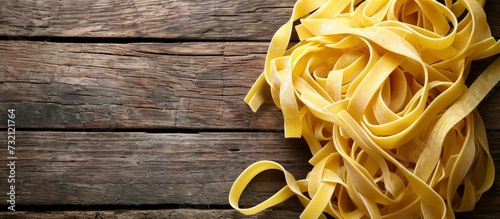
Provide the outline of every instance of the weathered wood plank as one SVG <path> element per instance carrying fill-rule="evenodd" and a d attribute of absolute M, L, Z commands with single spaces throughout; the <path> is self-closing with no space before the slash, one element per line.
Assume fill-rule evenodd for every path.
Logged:
<path fill-rule="evenodd" d="M 19 36 L 23 38 L 31 36 L 95 37 L 162 38 L 209 40 L 235 40 L 270 40 L 274 31 L 287 20 L 290 15 L 295 0 L 280 1 L 276 0 L 257 1 L 201 0 L 135 0 L 115 1 L 107 0 L 87 1 L 67 0 L 63 1 L 45 0 L 24 0 L 13 2 L 4 2 L 0 8 L 0 35 L 7 36 Z"/>
<path fill-rule="evenodd" d="M 65 219 L 69 218 L 76 219 L 128 219 L 137 218 L 160 219 L 179 219 L 184 218 L 199 219 L 228 218 L 251 219 L 263 218 L 270 219 L 299 218 L 300 212 L 296 211 L 270 209 L 255 215 L 250 216 L 246 216 L 234 210 L 208 210 L 186 209 L 173 209 L 171 210 L 142 210 L 98 211 L 60 211 L 38 212 L 25 211 L 12 213 L 0 212 L 0 217 L 6 219 L 30 219 L 34 218 L 41 219 Z"/>
<path fill-rule="evenodd" d="M 0 7 L 0 35 L 9 36 L 19 36 L 23 38 L 27 36 L 97 37 L 133 37 L 189 39 L 205 40 L 209 39 L 224 40 L 230 39 L 243 40 L 269 40 L 276 29 L 287 21 L 290 15 L 295 0 L 281 1 L 277 0 L 253 1 L 238 0 L 234 1 L 224 0 L 186 0 L 180 1 L 166 0 L 133 0 L 117 1 L 105 0 L 89 1 L 67 0 L 63 1 L 45 0 L 24 0 L 5 2 Z M 495 36 L 500 36 L 500 24 L 499 19 L 500 1 L 488 0 L 485 7 L 488 17 L 488 21 Z"/>
<path fill-rule="evenodd" d="M 18 131 L 16 135 L 16 205 L 56 205 L 60 204 L 83 205 L 194 204 L 216 205 L 227 204 L 227 194 L 232 183 L 243 169 L 255 161 L 263 159 L 271 159 L 281 163 L 299 178 L 303 178 L 310 169 L 307 160 L 311 157 L 307 146 L 302 139 L 284 139 L 282 133 L 221 133 L 175 134 L 122 133 L 74 132 L 28 132 Z M 259 182 L 250 188 L 246 199 L 248 204 L 263 198 L 257 194 L 271 195 L 283 185 L 282 173 L 270 171 L 262 176 Z M 6 156 L 1 156 L 0 175 L 8 177 Z M 7 188 L 7 180 L 1 180 L 0 186 Z M 0 138 L 6 139 L 6 133 L 1 131 Z"/>
<path fill-rule="evenodd" d="M 240 172 L 250 164 L 256 161 L 266 159 L 279 162 L 298 179 L 304 178 L 311 167 L 307 164 L 310 154 L 304 141 L 297 139 L 284 139 L 281 133 L 219 133 L 173 134 L 74 132 L 17 132 L 16 137 L 16 189 L 16 204 L 20 206 L 29 205 L 56 205 L 60 204 L 77 205 L 143 205 L 172 204 L 181 206 L 185 204 L 198 205 L 228 205 L 227 196 L 232 183 Z M 251 185 L 241 199 L 244 205 L 253 205 L 277 191 L 283 184 L 282 172 L 274 171 L 262 173 Z M 483 210 L 491 215 L 500 215 L 500 175 L 497 175 L 493 188 L 484 194 L 475 212 L 480 215 Z M 496 164 L 496 170 L 500 172 L 500 131 L 489 131 L 490 148 Z M 279 206 L 285 209 L 301 209 L 296 200 L 292 199 Z M 0 165 L 0 175 L 7 176 L 7 165 Z M 0 187 L 7 188 L 7 181 L 1 180 Z M 7 163 L 6 157 L 0 157 L 0 163 Z M 1 132 L 0 139 L 5 139 L 5 132 Z"/>
<path fill-rule="evenodd" d="M 66 44 L 55 43 L 2 41 L 0 45 L 0 71 L 4 72 L 0 77 L 1 100 L 0 109 L 4 110 L 8 107 L 16 108 L 22 116 L 19 120 L 19 127 L 42 128 L 73 128 L 96 129 L 141 128 L 194 128 L 217 129 L 281 129 L 280 112 L 276 110 L 264 110 L 258 114 L 253 114 L 243 101 L 244 96 L 260 72 L 266 49 L 266 43 L 184 43 L 162 44 Z"/>
<path fill-rule="evenodd" d="M 61 129 L 66 128 L 96 130 L 135 129 L 168 129 L 175 128 L 202 129 L 282 130 L 283 125 L 281 113 L 271 102 L 255 115 L 242 100 L 262 69 L 268 43 L 240 43 L 218 42 L 208 43 L 88 44 L 10 41 L 0 41 L 0 89 L 0 111 L 4 111 L 8 108 L 15 108 L 20 115 L 18 122 L 20 128 L 28 128 Z M 500 92 L 493 92 L 490 98 L 483 103 L 480 108 L 488 129 L 500 129 L 500 121 L 498 113 L 500 109 Z M 489 62 L 478 62 L 478 69 Z"/>

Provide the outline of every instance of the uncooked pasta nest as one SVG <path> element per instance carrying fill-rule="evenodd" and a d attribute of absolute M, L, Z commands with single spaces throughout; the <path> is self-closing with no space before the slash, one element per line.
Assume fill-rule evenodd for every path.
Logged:
<path fill-rule="evenodd" d="M 300 218 L 325 218 L 325 213 L 337 218 L 454 218 L 454 212 L 471 211 L 482 194 L 491 187 L 494 179 L 494 165 L 489 150 L 484 125 L 475 107 L 500 80 L 500 60 L 495 61 L 468 88 L 464 83 L 472 61 L 492 56 L 500 52 L 500 44 L 491 35 L 483 8 L 484 0 L 309 0 L 298 0 L 289 21 L 277 30 L 270 43 L 263 72 L 244 99 L 255 112 L 263 102 L 270 90 L 273 101 L 283 112 L 285 137 L 304 137 L 313 155 L 309 162 L 313 167 L 306 179 L 297 180 L 280 165 L 271 161 L 260 161 L 248 167 L 236 180 L 229 194 L 230 205 L 244 214 L 254 214 L 296 195 L 305 207 Z M 251 208 L 239 208 L 238 201 L 245 188 L 256 175 L 270 169 L 283 170 L 287 185 L 265 201 Z M 293 45 L 290 40 L 294 28 L 299 40 Z"/>

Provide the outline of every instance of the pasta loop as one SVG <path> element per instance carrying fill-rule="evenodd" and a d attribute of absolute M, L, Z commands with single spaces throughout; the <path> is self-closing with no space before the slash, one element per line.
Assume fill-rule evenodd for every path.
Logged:
<path fill-rule="evenodd" d="M 500 58 L 488 67 L 469 88 L 465 84 L 471 62 L 500 53 L 500 43 L 492 37 L 483 8 L 484 0 L 416 0 L 298 0 L 288 22 L 278 29 L 270 43 L 263 72 L 245 97 L 245 101 L 255 112 L 268 97 L 269 91 L 274 102 L 283 112 L 285 137 L 304 137 L 313 155 L 309 162 L 313 167 L 306 179 L 297 180 L 280 165 L 272 161 L 258 161 L 244 170 L 234 183 L 229 195 L 229 203 L 243 214 L 254 214 L 296 195 L 305 208 L 300 218 L 325 218 L 325 213 L 338 218 L 454 218 L 454 212 L 471 211 L 482 194 L 491 187 L 494 179 L 494 164 L 489 151 L 484 125 L 475 108 L 500 79 Z M 238 204 L 240 195 L 255 176 L 271 168 L 284 171 L 287 186 L 262 203 L 250 208 L 240 208 Z M 300 42 L 291 43 L 292 28 L 296 30 Z"/>

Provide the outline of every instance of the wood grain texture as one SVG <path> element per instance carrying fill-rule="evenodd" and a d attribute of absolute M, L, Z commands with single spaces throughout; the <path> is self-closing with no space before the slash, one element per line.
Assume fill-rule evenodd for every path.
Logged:
<path fill-rule="evenodd" d="M 175 134 L 127 133 L 43 132 L 18 132 L 16 136 L 18 141 L 16 168 L 16 202 L 19 206 L 28 205 L 140 205 L 152 205 L 163 204 L 176 205 L 180 208 L 187 204 L 208 205 L 228 205 L 227 197 L 231 185 L 240 172 L 250 164 L 258 160 L 269 159 L 280 163 L 298 179 L 303 179 L 311 168 L 307 163 L 310 153 L 305 142 L 299 139 L 284 139 L 281 133 L 221 133 Z M 258 176 L 250 185 L 241 200 L 244 206 L 254 205 L 268 197 L 284 185 L 282 174 L 278 171 L 269 171 Z M 487 212 L 490 216 L 500 214 L 500 176 L 497 175 L 492 189 L 485 193 L 474 211 L 466 214 L 468 218 L 479 218 Z M 496 170 L 500 172 L 500 131 L 489 131 L 490 148 L 496 164 Z M 300 211 L 301 207 L 294 198 L 280 205 L 280 209 Z M 0 175 L 6 175 L 7 167 L 1 164 Z M 6 187 L 6 182 L 2 181 L 0 186 Z M 6 134 L 1 132 L 0 138 L 4 138 Z M 7 163 L 3 157 L 0 163 Z"/>
<path fill-rule="evenodd" d="M 74 219 L 128 219 L 137 218 L 160 219 L 181 219 L 185 218 L 196 219 L 236 218 L 243 219 L 273 219 L 296 218 L 301 214 L 297 211 L 270 209 L 255 215 L 249 216 L 245 216 L 235 210 L 208 210 L 186 209 L 174 209 L 170 210 L 131 210 L 123 211 L 125 210 L 115 211 L 70 211 L 34 212 L 28 211 L 13 213 L 0 212 L 0 216 L 4 219 L 30 219 L 34 218 L 39 219 L 65 219 L 69 218 Z"/>
<path fill-rule="evenodd" d="M 268 43 L 219 42 L 108 44 L 89 44 L 10 41 L 0 41 L 0 71 L 4 72 L 0 77 L 0 112 L 5 112 L 7 108 L 16 108 L 21 116 L 18 121 L 18 127 L 25 128 L 62 129 L 67 128 L 92 130 L 96 131 L 122 129 L 196 129 L 283 130 L 282 113 L 270 102 L 255 114 L 242 100 L 261 71 Z M 479 107 L 480 111 L 484 118 L 487 129 L 494 130 L 500 129 L 500 92 L 492 92 L 491 96 Z M 477 63 L 474 69 L 476 73 L 490 62 L 485 61 Z M 0 127 L 7 127 L 2 123 Z"/>
<path fill-rule="evenodd" d="M 272 31 L 287 21 L 295 0 L 282 1 L 278 0 L 254 1 L 206 0 L 125 0 L 121 1 L 109 0 L 84 1 L 72 0 L 56 1 L 52 0 L 24 0 L 15 2 L 9 1 L 3 2 L 0 8 L 0 35 L 9 36 L 16 38 L 28 38 L 32 36 L 93 37 L 157 38 L 212 40 L 267 40 L 272 37 Z"/>
<path fill-rule="evenodd" d="M 219 40 L 269 40 L 272 36 L 273 31 L 286 22 L 290 15 L 295 0 L 278 1 L 280 0 L 253 1 L 237 0 L 233 1 L 225 0 L 126 0 L 122 1 L 108 0 L 85 1 L 71 0 L 23 0 L 3 2 L 0 8 L 0 35 L 24 38 L 31 36 L 97 37 L 172 38 L 178 39 Z M 500 2 L 493 0 L 486 1 L 485 10 L 493 33 L 500 33 L 500 25 L 499 18 Z"/>
<path fill-rule="evenodd" d="M 2 41 L 0 45 L 0 71 L 6 72 L 0 76 L 1 99 L 0 110 L 10 107 L 18 109 L 23 116 L 19 121 L 19 127 L 44 128 L 69 128 L 107 130 L 123 128 L 177 128 L 230 129 L 282 129 L 281 113 L 274 107 L 266 107 L 273 110 L 264 110 L 254 115 L 242 99 L 260 73 L 260 68 L 263 64 L 267 43 L 182 43 L 122 44 L 87 44 Z"/>
<path fill-rule="evenodd" d="M 16 132 L 16 157 L 16 186 L 17 190 L 16 203 L 20 205 L 56 205 L 60 204 L 79 205 L 114 205 L 187 204 L 222 205 L 227 204 L 229 190 L 233 182 L 243 169 L 257 160 L 272 159 L 282 164 L 299 178 L 303 178 L 311 168 L 307 161 L 310 157 L 309 149 L 302 139 L 284 139 L 282 133 L 226 133 L 172 134 L 138 133 L 127 132 L 123 133 L 75 132 L 21 132 Z M 254 203 L 263 197 L 268 197 L 283 185 L 282 173 L 271 171 L 270 175 L 264 175 L 259 183 L 250 188 L 247 203 Z M 8 176 L 7 165 L 1 165 L 0 175 Z M 2 180 L 0 186 L 7 187 L 7 180 Z M 9 163 L 2 155 L 0 163 Z M 1 138 L 6 139 L 6 134 L 2 131 Z"/>

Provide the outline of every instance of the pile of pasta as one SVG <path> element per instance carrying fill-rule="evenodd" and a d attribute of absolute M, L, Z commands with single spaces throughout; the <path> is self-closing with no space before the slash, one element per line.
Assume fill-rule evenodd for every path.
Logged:
<path fill-rule="evenodd" d="M 495 172 L 487 141 L 484 125 L 475 108 L 500 79 L 500 59 L 494 62 L 468 87 L 465 83 L 472 61 L 492 56 L 500 52 L 500 44 L 492 37 L 483 8 L 485 0 L 317 0 L 298 0 L 288 22 L 278 29 L 270 43 L 263 72 L 250 90 L 245 100 L 254 112 L 270 96 L 283 113 L 285 137 L 303 137 L 308 143 L 312 156 L 309 162 L 313 167 L 306 179 L 297 180 L 278 163 L 270 161 L 258 161 L 244 170 L 234 183 L 229 195 L 229 203 L 243 214 L 254 214 L 296 195 L 304 206 L 301 218 L 325 218 L 325 213 L 337 218 L 454 218 L 454 212 L 471 211 L 482 194 L 492 186 Z M 271 168 L 284 171 L 287 185 L 267 200 L 251 208 L 240 208 L 238 202 L 245 188 L 256 175 Z M 291 40 L 293 29 L 299 40 Z"/>

